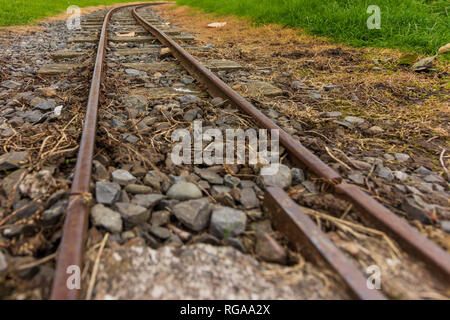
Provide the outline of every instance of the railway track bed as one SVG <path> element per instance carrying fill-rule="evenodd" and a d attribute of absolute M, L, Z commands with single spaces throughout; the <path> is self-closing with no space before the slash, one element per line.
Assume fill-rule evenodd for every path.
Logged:
<path fill-rule="evenodd" d="M 267 79 L 264 72 L 247 67 L 244 63 L 227 58 L 210 44 L 205 46 L 192 35 L 168 23 L 147 6 L 95 12 L 83 18 L 82 31 L 72 31 L 46 54 L 54 62 L 36 63 L 35 79 L 22 84 L 20 97 L 8 106 L 22 111 L 22 122 L 1 109 L 6 120 L 2 129 L 5 145 L 0 165 L 4 169 L 0 245 L 5 249 L 2 292 L 6 297 L 19 298 L 176 299 L 181 298 L 204 299 L 315 299 L 407 299 L 448 298 L 449 256 L 441 247 L 416 231 L 389 200 L 379 203 L 353 184 L 357 178 L 342 178 L 338 173 L 341 162 L 326 148 L 312 152 L 305 148 L 302 124 L 270 107 L 290 100 L 282 87 Z M 263 174 L 264 164 L 174 164 L 171 154 L 177 143 L 171 136 L 180 129 L 193 136 L 200 127 L 203 132 L 213 128 L 225 137 L 228 130 L 281 129 L 278 175 Z M 80 266 L 81 289 L 67 288 L 68 266 Z M 382 289 L 374 290 L 366 284 L 373 266 L 382 273 Z M 361 170 L 376 171 L 379 179 L 386 167 L 375 158 L 368 168 L 361 168 L 364 162 L 350 162 Z M 446 195 L 446 182 L 441 176 L 428 173 L 438 187 L 441 196 Z M 190 156 L 215 148 L 210 139 L 202 142 Z M 360 183 L 370 191 L 377 185 L 366 180 Z M 435 207 L 445 213 L 447 208 L 441 203 Z"/>

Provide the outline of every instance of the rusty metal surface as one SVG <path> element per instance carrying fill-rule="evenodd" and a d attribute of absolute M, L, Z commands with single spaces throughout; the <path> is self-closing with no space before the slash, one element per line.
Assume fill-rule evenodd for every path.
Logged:
<path fill-rule="evenodd" d="M 63 233 L 59 250 L 52 288 L 51 299 L 58 300 L 69 300 L 78 299 L 81 290 L 77 289 L 69 289 L 67 285 L 67 279 L 71 276 L 67 272 L 68 266 L 78 266 L 81 270 L 84 248 L 84 244 L 88 226 L 89 202 L 91 197 L 90 188 L 93 154 L 95 142 L 97 115 L 101 83 L 104 70 L 103 66 L 106 53 L 107 39 L 107 30 L 108 24 L 113 14 L 117 11 L 135 5 L 126 5 L 109 10 L 105 18 L 102 27 L 93 74 L 80 145 L 78 153 L 74 176 L 71 188 L 71 193 L 68 206 L 66 212 L 66 216 L 63 228 Z M 165 4 L 161 2 L 148 4 L 153 5 Z"/>
<path fill-rule="evenodd" d="M 267 187 L 265 193 L 264 206 L 270 210 L 273 223 L 276 228 L 281 231 L 288 237 L 290 241 L 296 244 L 301 252 L 320 265 L 324 264 L 329 267 L 338 274 L 347 287 L 348 291 L 354 298 L 368 300 L 383 300 L 387 298 L 377 290 L 368 289 L 366 279 L 353 262 L 348 259 L 343 252 L 339 250 L 321 230 L 281 188 Z"/>
<path fill-rule="evenodd" d="M 428 266 L 432 267 L 439 273 L 435 274 L 440 277 L 445 281 L 450 283 L 450 256 L 442 249 L 410 226 L 406 221 L 399 217 L 379 203 L 364 192 L 357 186 L 350 184 L 341 184 L 335 187 L 335 190 L 338 195 L 352 202 L 363 215 L 375 225 L 395 239 L 405 250 L 418 257 L 425 260 Z"/>
<path fill-rule="evenodd" d="M 253 117 L 260 126 L 269 130 L 274 129 L 279 130 L 280 142 L 296 160 L 299 160 L 306 165 L 320 177 L 333 185 L 341 182 L 341 177 L 331 168 L 324 163 L 316 156 L 288 134 L 267 117 L 252 104 L 237 93 L 197 60 L 163 32 L 150 24 L 137 13 L 137 9 L 147 6 L 147 4 L 134 8 L 132 14 L 141 25 L 162 43 L 167 46 L 182 65 L 196 78 L 202 83 L 206 85 L 211 96 L 221 98 L 228 101 L 241 109 L 245 112 Z"/>

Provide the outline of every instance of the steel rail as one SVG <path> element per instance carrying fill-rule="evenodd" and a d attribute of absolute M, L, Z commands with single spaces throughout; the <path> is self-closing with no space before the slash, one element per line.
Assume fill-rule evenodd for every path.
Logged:
<path fill-rule="evenodd" d="M 357 299 L 368 300 L 386 300 L 387 298 L 377 290 L 369 289 L 367 285 L 367 280 L 354 263 L 346 257 L 344 253 L 335 246 L 327 236 L 281 188 L 269 187 L 265 189 L 264 206 L 269 209 L 274 226 L 286 235 L 291 242 L 295 244 L 301 253 L 318 264 L 326 266 L 337 273 L 347 288 L 350 295 Z"/>
<path fill-rule="evenodd" d="M 356 186 L 342 184 L 342 177 L 301 144 L 294 139 L 260 111 L 256 107 L 241 96 L 191 55 L 162 31 L 149 23 L 137 13 L 137 9 L 148 6 L 144 4 L 135 7 L 132 11 L 133 16 L 144 28 L 170 49 L 172 54 L 186 69 L 189 73 L 206 86 L 209 93 L 214 97 L 221 97 L 239 108 L 251 116 L 258 124 L 267 129 L 278 129 L 281 143 L 287 150 L 298 165 L 305 166 L 333 187 L 336 194 L 352 202 L 364 216 L 370 217 L 372 221 L 376 221 L 378 226 L 397 240 L 403 249 L 427 261 L 427 266 L 438 271 L 446 282 L 450 282 L 450 255 L 427 238 L 421 235 L 408 224 L 362 191 Z"/>
<path fill-rule="evenodd" d="M 101 85 L 104 73 L 104 62 L 106 54 L 107 38 L 107 28 L 113 14 L 122 9 L 135 6 L 136 5 L 125 5 L 109 10 L 104 19 L 100 36 L 94 70 L 92 77 L 89 95 L 84 123 L 70 195 L 63 230 L 54 276 L 51 295 L 51 300 L 74 300 L 79 298 L 81 290 L 80 288 L 72 288 L 67 283 L 72 272 L 77 272 L 68 267 L 82 269 L 82 264 L 84 249 L 84 245 L 88 227 L 89 203 L 91 198 L 90 189 L 93 156 L 95 141 L 98 109 Z M 158 5 L 168 3 L 166 2 L 159 2 L 155 3 L 150 3 L 147 5 Z"/>

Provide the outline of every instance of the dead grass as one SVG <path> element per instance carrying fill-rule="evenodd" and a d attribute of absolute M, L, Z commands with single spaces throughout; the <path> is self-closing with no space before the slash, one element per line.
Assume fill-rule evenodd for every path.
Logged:
<path fill-rule="evenodd" d="M 213 43 L 217 49 L 212 58 L 222 58 L 240 62 L 250 70 L 271 69 L 275 71 L 265 76 L 251 75 L 251 79 L 259 78 L 260 80 L 272 82 L 288 92 L 287 97 L 276 99 L 273 108 L 291 116 L 310 129 L 320 129 L 328 139 L 344 149 L 356 145 L 362 150 L 369 150 L 375 148 L 383 148 L 392 152 L 406 152 L 418 159 L 420 164 L 431 166 L 433 170 L 443 171 L 439 161 L 439 156 L 443 148 L 449 148 L 449 105 L 446 100 L 449 94 L 448 79 L 449 64 L 442 60 L 438 61 L 432 72 L 426 73 L 413 72 L 407 67 L 399 66 L 397 62 L 402 53 L 396 50 L 369 48 L 355 48 L 335 44 L 325 38 L 313 37 L 296 30 L 274 25 L 256 26 L 246 20 L 231 16 L 220 16 L 201 13 L 196 9 L 166 5 L 154 9 L 162 16 L 176 25 L 182 25 L 181 30 L 196 34 L 199 40 L 205 44 L 209 42 Z M 324 111 L 339 111 L 346 115 L 358 116 L 370 120 L 371 124 L 379 126 L 385 130 L 384 134 L 374 137 L 363 135 L 358 131 L 346 132 L 344 137 L 331 134 L 337 129 L 335 125 L 326 130 L 330 122 L 319 117 Z M 327 92 L 325 99 L 318 101 L 308 99 L 308 92 L 293 91 L 289 84 L 295 80 L 300 80 L 306 85 L 320 89 L 327 84 L 341 85 L 341 90 Z M 217 29 L 206 27 L 209 23 L 227 21 L 227 26 Z M 284 77 L 281 73 L 290 73 L 290 77 Z M 359 101 L 353 101 L 352 96 L 357 96 Z M 270 102 L 264 99 L 260 102 Z M 202 54 L 195 53 L 198 57 Z"/>

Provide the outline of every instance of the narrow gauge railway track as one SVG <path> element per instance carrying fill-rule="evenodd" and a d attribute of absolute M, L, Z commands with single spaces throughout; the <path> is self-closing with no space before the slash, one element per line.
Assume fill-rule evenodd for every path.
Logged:
<path fill-rule="evenodd" d="M 164 32 L 150 23 L 139 13 L 141 8 L 159 3 L 137 6 L 126 6 L 113 9 L 106 14 L 99 37 L 97 53 L 84 125 L 72 186 L 54 278 L 52 294 L 53 299 L 78 299 L 80 291 L 67 289 L 67 268 L 72 265 L 81 265 L 88 223 L 90 186 L 95 144 L 98 111 L 101 99 L 102 82 L 106 75 L 105 63 L 108 41 L 108 26 L 114 14 L 123 9 L 132 7 L 132 16 L 142 27 L 162 44 L 170 49 L 171 53 L 184 68 L 204 86 L 213 98 L 220 98 L 243 112 L 261 128 L 279 130 L 281 144 L 288 152 L 290 160 L 297 166 L 309 170 L 321 179 L 329 192 L 352 203 L 364 218 L 398 242 L 402 249 L 421 260 L 447 285 L 450 279 L 450 255 L 419 233 L 403 220 L 354 185 L 342 183 L 342 178 L 331 168 L 279 127 L 248 101 L 238 94 L 207 68 L 203 65 Z M 352 297 L 360 299 L 387 299 L 380 291 L 368 289 L 365 277 L 356 264 L 337 248 L 327 236 L 289 196 L 283 189 L 275 187 L 266 187 L 263 206 L 270 212 L 273 225 L 281 232 L 304 254 L 319 263 L 327 266 L 336 273 Z M 143 41 L 152 40 L 144 35 Z"/>

